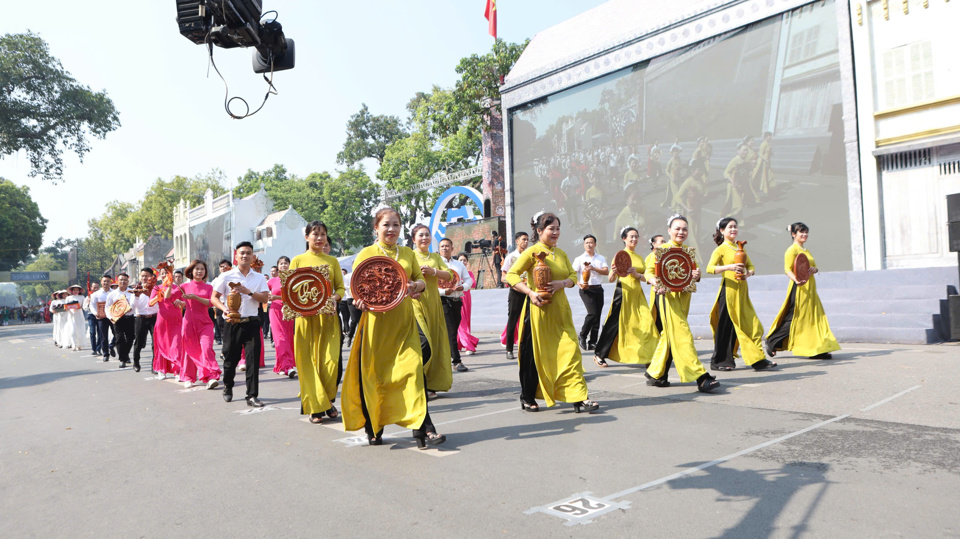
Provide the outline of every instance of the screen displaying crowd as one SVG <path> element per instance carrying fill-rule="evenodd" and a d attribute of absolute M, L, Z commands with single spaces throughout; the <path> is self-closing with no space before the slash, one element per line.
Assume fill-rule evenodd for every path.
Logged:
<path fill-rule="evenodd" d="M 845 152 L 835 6 L 832 1 L 819 2 L 715 37 L 511 110 L 512 182 L 515 230 L 528 230 L 530 217 L 541 210 L 556 212 L 562 220 L 561 247 L 575 257 L 585 234 L 597 236 L 599 252 L 610 255 L 623 247 L 618 233 L 623 226 L 636 226 L 643 238 L 665 233 L 667 217 L 677 212 L 688 217 L 691 231 L 687 244 L 696 247 L 702 263 L 714 246 L 710 239 L 717 221 L 724 216 L 736 216 L 759 274 L 783 271 L 783 249 L 792 241 L 785 229 L 790 222 L 804 221 L 817 239 L 818 264 L 832 271 L 852 269 Z"/>

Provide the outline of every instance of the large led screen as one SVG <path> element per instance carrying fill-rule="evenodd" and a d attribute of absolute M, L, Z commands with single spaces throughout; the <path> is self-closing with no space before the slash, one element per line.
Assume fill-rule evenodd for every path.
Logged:
<path fill-rule="evenodd" d="M 515 230 L 528 230 L 531 216 L 542 210 L 556 212 L 562 221 L 560 246 L 573 258 L 582 252 L 582 237 L 589 232 L 598 238 L 598 251 L 609 258 L 622 248 L 619 231 L 626 225 L 637 227 L 643 239 L 666 232 L 666 218 L 677 212 L 689 217 L 691 234 L 686 244 L 696 247 L 704 264 L 715 247 L 711 236 L 720 217 L 736 216 L 746 248 L 759 273 L 783 272 L 783 253 L 792 241 L 785 228 L 797 220 L 811 227 L 809 247 L 821 269 L 852 270 L 835 5 L 832 1 L 820 2 L 744 27 L 510 110 Z"/>
<path fill-rule="evenodd" d="M 226 243 L 225 237 L 229 231 L 228 214 L 224 214 L 191 226 L 190 230 L 191 238 L 191 247 L 190 260 L 198 259 L 206 262 L 211 273 L 208 281 L 219 274 L 218 263 L 224 259 L 233 260 L 232 247 Z"/>

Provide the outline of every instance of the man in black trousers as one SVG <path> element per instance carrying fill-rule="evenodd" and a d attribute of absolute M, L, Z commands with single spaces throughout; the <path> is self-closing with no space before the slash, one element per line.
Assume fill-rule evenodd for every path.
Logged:
<path fill-rule="evenodd" d="M 516 359 L 513 351 L 516 338 L 516 330 L 520 317 L 525 297 L 525 295 L 516 291 L 511 288 L 508 293 L 508 318 L 506 330 L 506 357 L 511 360 Z M 515 234 L 515 250 L 508 254 L 504 259 L 502 269 L 503 273 L 509 271 L 520 255 L 528 247 L 529 237 L 527 233 L 520 231 Z"/>
<path fill-rule="evenodd" d="M 462 317 L 462 301 L 463 291 L 472 288 L 473 282 L 466 267 L 460 262 L 453 258 L 453 242 L 447 238 L 443 238 L 439 243 L 439 253 L 451 272 L 456 272 L 458 279 L 457 286 L 439 290 L 447 328 L 447 334 L 449 343 L 453 369 L 458 372 L 465 372 L 470 370 L 462 363 L 457 343 L 457 336 Z"/>
<path fill-rule="evenodd" d="M 106 306 L 106 313 L 110 312 L 113 305 L 118 301 L 125 300 L 130 309 L 112 324 L 117 338 L 116 346 L 121 368 L 125 368 L 130 361 L 130 351 L 134 343 L 135 322 L 133 308 L 136 296 L 128 289 L 129 277 L 126 273 L 119 273 L 116 279 L 118 287 L 107 296 Z"/>
<path fill-rule="evenodd" d="M 135 300 L 133 307 L 135 319 L 134 330 L 135 337 L 133 361 L 134 365 L 134 371 L 139 372 L 141 367 L 140 363 L 141 351 L 145 348 L 147 335 L 150 335 L 152 349 L 154 345 L 154 329 L 157 318 L 158 308 L 155 304 L 151 306 L 148 290 L 154 278 L 154 273 L 152 268 L 147 267 L 140 271 L 140 281 L 134 290 Z M 153 352 L 150 356 L 152 367 Z"/>
<path fill-rule="evenodd" d="M 261 352 L 261 325 L 258 313 L 259 304 L 267 302 L 269 298 L 269 291 L 265 277 L 260 273 L 252 269 L 251 265 L 254 260 L 253 247 L 250 242 L 244 241 L 236 245 L 237 267 L 219 276 L 219 282 L 213 293 L 211 300 L 214 305 L 226 313 L 228 310 L 224 302 L 232 289 L 242 295 L 238 320 L 225 322 L 223 330 L 223 380 L 224 386 L 223 397 L 226 402 L 232 402 L 235 375 L 242 351 L 250 361 L 246 369 L 246 404 L 252 407 L 264 407 L 258 396 L 259 370 L 258 360 Z"/>

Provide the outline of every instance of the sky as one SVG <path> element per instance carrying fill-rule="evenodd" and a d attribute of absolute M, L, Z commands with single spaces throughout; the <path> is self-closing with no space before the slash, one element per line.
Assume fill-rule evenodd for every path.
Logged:
<path fill-rule="evenodd" d="M 262 0 L 264 10 L 277 10 L 285 35 L 296 42 L 296 68 L 274 74 L 277 92 L 257 115 L 241 120 L 231 119 L 224 110 L 224 84 L 208 66 L 207 50 L 179 35 L 174 0 L 78 2 L 74 0 L 35 0 L 6 4 L 0 21 L 0 34 L 34 31 L 47 42 L 52 53 L 78 81 L 95 91 L 106 90 L 119 112 L 122 126 L 102 140 L 90 138 L 92 149 L 80 163 L 75 154 L 65 152 L 65 174 L 58 184 L 29 176 L 29 163 L 24 152 L 0 158 L 0 177 L 28 187 L 48 222 L 44 242 L 87 236 L 87 220 L 101 216 L 106 202 L 117 200 L 137 203 L 155 179 L 204 174 L 217 168 L 232 182 L 249 169 L 263 171 L 278 163 L 297 175 L 342 169 L 335 157 L 342 148 L 347 120 L 366 102 L 372 113 L 406 117 L 405 105 L 416 92 L 452 86 L 457 79 L 455 68 L 461 57 L 490 52 L 493 43 L 484 16 L 485 0 L 386 1 Z M 601 0 L 501 0 L 498 4 L 498 36 L 510 42 L 518 42 L 600 4 Z M 267 87 L 262 78 L 251 71 L 251 49 L 214 49 L 214 60 L 229 84 L 230 94 L 245 98 L 252 108 L 259 106 Z"/>

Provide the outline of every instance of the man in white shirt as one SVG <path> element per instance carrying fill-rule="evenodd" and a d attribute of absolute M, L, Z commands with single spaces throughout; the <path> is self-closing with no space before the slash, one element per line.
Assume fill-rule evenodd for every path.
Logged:
<path fill-rule="evenodd" d="M 449 270 L 455 272 L 459 278 L 456 287 L 439 290 L 447 327 L 447 334 L 449 342 L 453 369 L 459 372 L 465 372 L 469 369 L 462 363 L 457 344 L 457 336 L 462 316 L 462 298 L 464 290 L 472 288 L 473 282 L 466 267 L 456 259 L 452 258 L 453 252 L 453 241 L 444 237 L 439 243 L 439 253 Z"/>
<path fill-rule="evenodd" d="M 109 313 L 112 306 L 123 298 L 131 308 L 126 314 L 117 319 L 113 326 L 117 339 L 116 347 L 121 368 L 125 368 L 130 361 L 130 351 L 134 344 L 135 330 L 133 307 L 135 299 L 133 292 L 128 290 L 129 276 L 125 273 L 119 273 L 116 278 L 118 288 L 108 293 L 105 309 Z"/>
<path fill-rule="evenodd" d="M 525 298 L 525 295 L 511 288 L 508 293 L 508 318 L 506 330 L 506 357 L 511 360 L 515 359 L 513 352 L 514 346 L 516 339 L 516 331 Z M 515 250 L 508 254 L 503 261 L 502 269 L 503 273 L 509 271 L 520 255 L 528 246 L 529 237 L 526 232 L 520 231 L 515 234 Z"/>
<path fill-rule="evenodd" d="M 250 364 L 246 370 L 246 402 L 248 406 L 257 407 L 265 406 L 258 398 L 259 368 L 258 364 L 262 345 L 260 320 L 258 314 L 259 305 L 268 301 L 270 293 L 265 277 L 252 269 L 251 265 L 254 260 L 253 245 L 247 240 L 236 245 L 237 265 L 231 270 L 221 275 L 217 286 L 213 291 L 211 302 L 225 313 L 229 312 L 223 301 L 232 289 L 242 295 L 238 321 L 225 321 L 223 332 L 223 397 L 226 402 L 232 402 L 235 375 L 242 351 L 250 360 Z"/>
<path fill-rule="evenodd" d="M 604 257 L 596 252 L 596 238 L 591 233 L 583 237 L 584 253 L 574 259 L 571 265 L 577 274 L 578 283 L 580 287 L 580 296 L 587 310 L 587 314 L 579 334 L 579 344 L 582 350 L 594 350 L 597 342 L 604 299 L 601 276 L 609 275 L 609 267 Z M 583 274 L 585 267 L 590 267 L 588 282 L 584 282 Z"/>
<path fill-rule="evenodd" d="M 145 348 L 147 335 L 150 334 L 152 351 L 154 351 L 154 329 L 157 317 L 158 307 L 149 305 L 149 290 L 154 278 L 154 270 L 148 267 L 140 271 L 140 281 L 134 289 L 135 298 L 133 306 L 135 321 L 134 331 L 135 335 L 134 358 L 134 368 L 135 372 L 140 372 L 140 359 L 141 351 Z M 151 357 L 151 367 L 153 356 L 152 352 Z"/>
<path fill-rule="evenodd" d="M 103 362 L 108 361 L 113 347 L 110 346 L 109 333 L 112 327 L 109 320 L 105 314 L 105 309 L 107 298 L 111 291 L 112 278 L 108 275 L 104 275 L 101 279 L 101 288 L 91 296 L 91 305 L 90 309 L 97 321 L 97 328 L 98 337 L 97 342 L 94 346 L 94 352 L 103 356 Z"/>
<path fill-rule="evenodd" d="M 99 338 L 99 324 L 96 315 L 96 306 L 92 301 L 92 296 L 101 289 L 99 283 L 91 283 L 88 294 L 83 303 L 83 310 L 87 321 L 91 347 L 91 356 L 98 357 L 100 356 L 98 348 Z"/>

